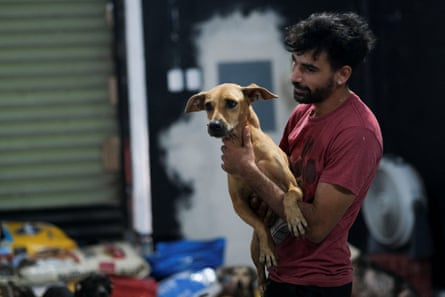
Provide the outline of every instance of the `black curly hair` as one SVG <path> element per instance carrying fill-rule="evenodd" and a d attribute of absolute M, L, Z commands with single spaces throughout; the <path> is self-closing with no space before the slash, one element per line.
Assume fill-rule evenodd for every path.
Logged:
<path fill-rule="evenodd" d="M 313 54 L 315 60 L 321 52 L 325 51 L 333 69 L 336 70 L 345 65 L 349 65 L 353 69 L 363 61 L 371 49 L 374 47 L 376 39 L 367 22 L 360 16 L 352 12 L 337 13 L 333 12 L 313 13 L 307 18 L 293 25 L 286 28 L 284 42 L 286 50 L 290 52 L 295 52 L 299 54 L 314 50 Z"/>

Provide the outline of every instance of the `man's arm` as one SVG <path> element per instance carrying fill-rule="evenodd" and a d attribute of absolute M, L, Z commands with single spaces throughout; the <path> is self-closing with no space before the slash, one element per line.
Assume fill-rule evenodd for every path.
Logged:
<path fill-rule="evenodd" d="M 251 140 L 250 132 L 248 126 L 246 126 L 243 131 L 243 146 L 240 146 L 232 141 L 230 138 L 223 138 L 223 145 L 221 148 L 222 154 L 221 158 L 223 163 L 221 165 L 222 169 L 228 173 L 233 175 L 242 177 L 245 182 L 261 197 L 267 197 L 267 199 L 263 198 L 274 212 L 281 217 L 284 217 L 284 213 L 282 199 L 284 192 L 260 170 L 255 161 L 255 157 Z"/>
<path fill-rule="evenodd" d="M 258 167 L 255 162 L 255 158 L 251 141 L 249 128 L 245 127 L 243 135 L 243 146 L 239 146 L 231 142 L 231 139 L 224 139 L 222 149 L 222 169 L 231 174 L 241 176 L 276 214 L 285 219 L 283 204 L 283 198 L 284 192 L 263 173 Z M 345 189 L 338 186 L 325 183 L 320 183 L 317 187 L 313 203 L 299 202 L 299 206 L 308 222 L 309 228 L 305 237 L 309 240 L 315 242 L 321 242 L 332 230 L 355 199 L 354 195 Z"/>
<path fill-rule="evenodd" d="M 306 237 L 311 241 L 316 242 L 320 242 L 325 239 L 336 225 L 353 202 L 356 197 L 350 191 L 338 186 L 326 183 L 319 183 L 316 190 L 314 199 L 312 203 L 298 202 L 299 206 L 309 224 L 309 231 Z"/>

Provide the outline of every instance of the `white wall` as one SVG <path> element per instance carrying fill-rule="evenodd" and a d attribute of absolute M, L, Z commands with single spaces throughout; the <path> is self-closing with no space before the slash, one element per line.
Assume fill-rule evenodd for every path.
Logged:
<path fill-rule="evenodd" d="M 172 180 L 179 179 L 192 185 L 194 192 L 190 200 L 185 196 L 183 200 L 191 203 L 178 203 L 177 210 L 183 233 L 186 239 L 211 239 L 217 237 L 225 237 L 227 241 L 225 265 L 251 264 L 249 246 L 252 230 L 235 213 L 232 207 L 226 184 L 226 175 L 221 168 L 220 149 L 221 143 L 219 139 L 209 137 L 206 129 L 207 119 L 204 112 L 186 114 L 182 119 L 161 134 L 160 143 L 166 151 L 165 165 Z M 275 115 L 277 131 L 270 133 L 273 139 L 278 142 L 288 116 L 295 103 L 291 97 L 291 87 L 289 82 L 290 70 L 290 56 L 282 46 L 279 15 L 271 11 L 251 13 L 247 18 L 238 13 L 225 17 L 218 16 L 198 25 L 199 33 L 195 41 L 196 48 L 199 54 L 199 66 L 202 70 L 204 91 L 218 84 L 217 64 L 221 62 L 241 62 L 261 60 L 270 60 L 272 65 L 273 89 L 280 97 L 276 102 Z M 188 98 L 184 98 L 184 108 L 186 102 Z"/>

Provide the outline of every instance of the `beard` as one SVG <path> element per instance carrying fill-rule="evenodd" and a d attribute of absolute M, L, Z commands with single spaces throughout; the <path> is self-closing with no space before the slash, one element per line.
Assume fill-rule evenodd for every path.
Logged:
<path fill-rule="evenodd" d="M 334 81 L 333 77 L 330 77 L 324 86 L 313 89 L 313 90 L 308 87 L 296 82 L 292 82 L 294 89 L 294 99 L 299 103 L 307 104 L 311 104 L 320 103 L 324 101 L 332 94 L 334 87 Z"/>

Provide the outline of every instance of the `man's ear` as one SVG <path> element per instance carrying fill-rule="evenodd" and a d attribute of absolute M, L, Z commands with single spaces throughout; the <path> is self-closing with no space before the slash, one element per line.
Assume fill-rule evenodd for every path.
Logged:
<path fill-rule="evenodd" d="M 185 108 L 185 112 L 188 113 L 193 112 L 200 111 L 204 110 L 204 103 L 206 95 L 206 93 L 205 92 L 201 92 L 191 96 L 188 100 Z"/>
<path fill-rule="evenodd" d="M 349 65 L 345 65 L 343 66 L 335 72 L 335 81 L 337 85 L 342 85 L 347 84 L 348 81 L 352 74 L 352 69 Z"/>

